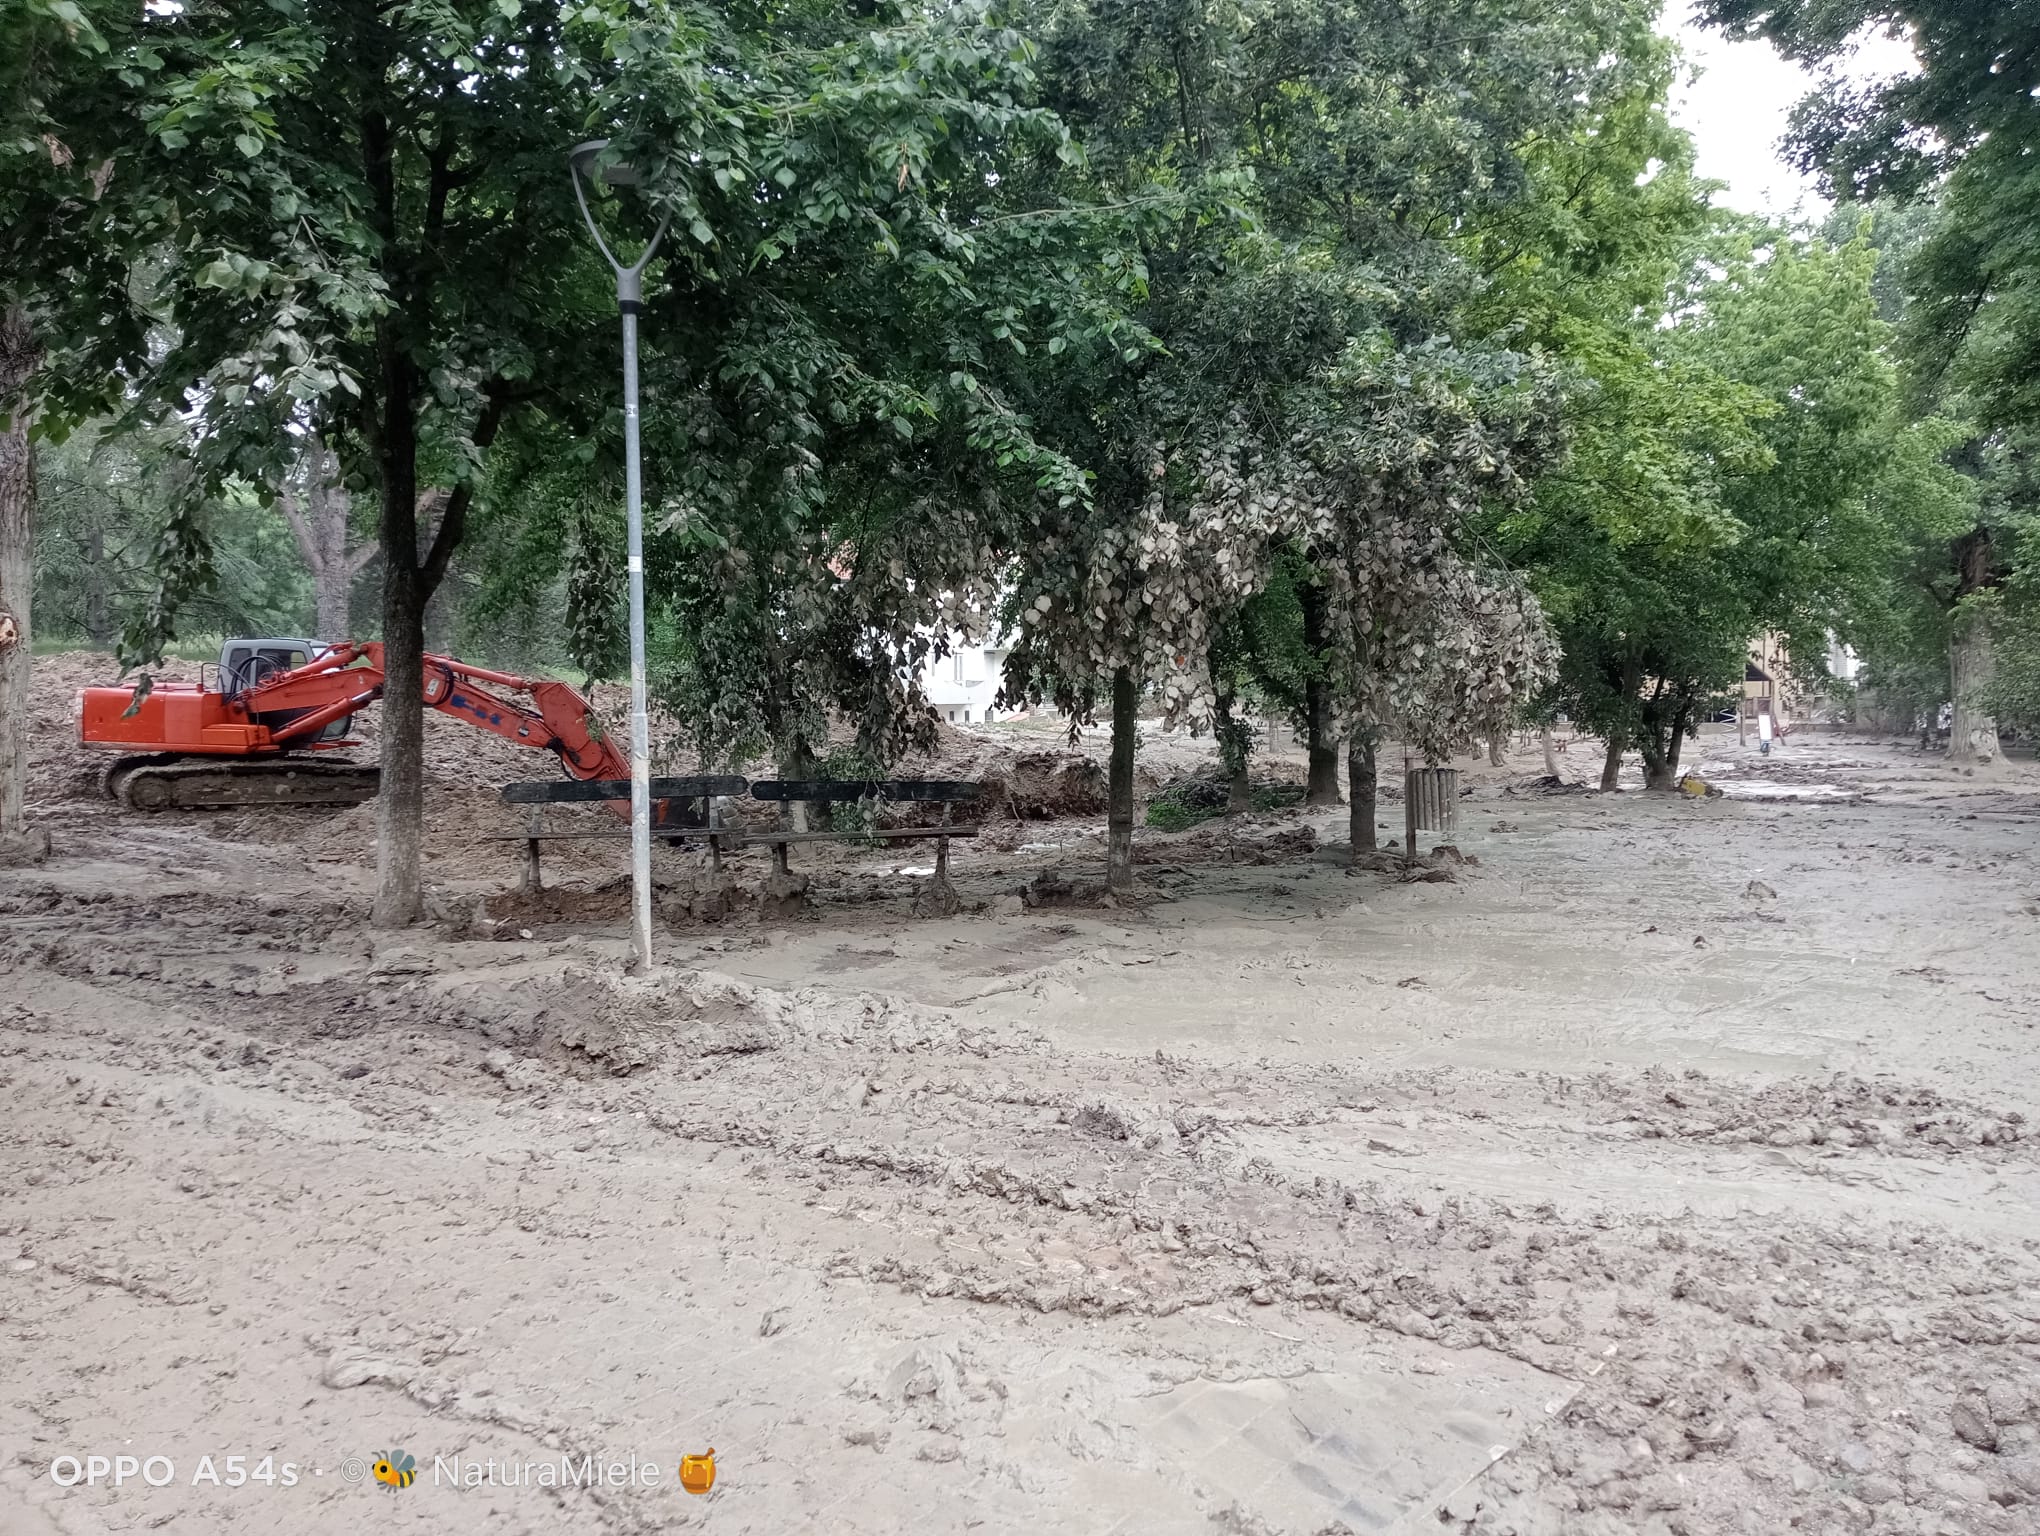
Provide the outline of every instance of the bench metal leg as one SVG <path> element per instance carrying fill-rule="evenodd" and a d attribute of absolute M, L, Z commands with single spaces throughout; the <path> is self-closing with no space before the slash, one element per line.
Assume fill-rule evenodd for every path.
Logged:
<path fill-rule="evenodd" d="M 948 837 L 937 836 L 937 856 L 932 878 L 917 893 L 913 906 L 916 917 L 940 918 L 953 916 L 960 909 L 960 902 L 949 879 L 948 866 Z"/>
<path fill-rule="evenodd" d="M 773 844 L 775 866 L 778 872 L 783 875 L 789 874 L 788 845 L 783 842 Z"/>
<path fill-rule="evenodd" d="M 535 895 L 543 891 L 540 858 L 541 845 L 538 834 L 543 830 L 542 812 L 535 806 L 530 815 L 528 829 L 532 836 L 527 839 L 521 890 Z"/>

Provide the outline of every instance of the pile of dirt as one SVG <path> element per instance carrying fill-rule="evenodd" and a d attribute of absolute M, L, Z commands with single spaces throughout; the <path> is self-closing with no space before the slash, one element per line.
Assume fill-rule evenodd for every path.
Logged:
<path fill-rule="evenodd" d="M 516 888 L 495 893 L 485 899 L 483 908 L 487 916 L 506 925 L 523 924 L 613 922 L 627 919 L 631 911 L 633 888 L 628 877 L 610 879 L 592 888 L 551 887 L 536 891 Z"/>
<path fill-rule="evenodd" d="M 429 710 L 424 715 L 424 764 L 427 783 L 445 788 L 497 790 L 505 783 L 561 777 L 559 762 L 550 753 L 509 740 L 445 714 Z M 355 717 L 351 737 L 360 744 L 348 750 L 347 756 L 367 763 L 379 759 L 382 705 L 376 704 Z"/>
<path fill-rule="evenodd" d="M 1008 761 L 977 775 L 987 786 L 986 802 L 1014 820 L 1046 820 L 1103 815 L 1107 808 L 1108 786 L 1106 773 L 1097 763 L 1074 755 L 1045 752 L 1017 754 Z"/>
<path fill-rule="evenodd" d="M 308 812 L 306 825 L 288 829 L 265 808 L 244 815 L 222 816 L 215 826 L 219 836 L 261 841 L 288 840 L 314 859 L 362 864 L 374 862 L 377 839 L 377 802 L 370 802 L 341 811 Z M 428 779 L 424 799 L 422 848 L 437 872 L 446 859 L 464 860 L 483 850 L 485 838 L 508 835 L 518 829 L 518 819 L 493 790 L 452 786 Z M 486 844 L 505 860 L 515 856 L 515 845 Z"/>
<path fill-rule="evenodd" d="M 987 787 L 972 813 L 976 819 L 1047 820 L 1100 816 L 1106 813 L 1108 787 L 1105 766 L 1095 757 L 1077 749 L 1044 746 L 1030 740 L 1008 742 L 989 734 L 967 733 L 944 728 L 942 746 L 934 756 L 901 764 L 897 775 L 975 781 Z M 1135 786 L 1143 793 L 1153 788 L 1152 774 Z"/>
<path fill-rule="evenodd" d="M 1277 816 L 1212 819 L 1181 833 L 1158 833 L 1148 828 L 1136 829 L 1133 857 L 1136 864 L 1150 865 L 1206 863 L 1264 865 L 1290 862 L 1308 856 L 1321 845 L 1316 829 L 1299 818 Z"/>

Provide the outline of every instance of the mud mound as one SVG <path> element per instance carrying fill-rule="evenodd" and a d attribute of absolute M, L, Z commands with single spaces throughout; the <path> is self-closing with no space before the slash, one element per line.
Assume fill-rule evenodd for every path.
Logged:
<path fill-rule="evenodd" d="M 571 965 L 556 973 L 506 982 L 456 979 L 441 993 L 446 1016 L 537 1056 L 563 1050 L 620 1076 L 655 1067 L 691 1076 L 704 1059 L 772 1052 L 803 1043 L 895 1052 L 955 1046 L 962 1031 L 949 1016 L 888 995 L 850 995 L 819 988 L 780 991 L 709 972 L 665 972 L 642 978 Z"/>
<path fill-rule="evenodd" d="M 1111 894 L 1102 881 L 1068 878 L 1060 868 L 1041 871 L 1021 892 L 1024 907 L 1031 909 L 1094 907 L 1106 904 Z"/>
<path fill-rule="evenodd" d="M 519 888 L 494 893 L 486 898 L 482 907 L 489 918 L 508 924 L 611 922 L 629 917 L 633 887 L 628 877 L 606 881 L 593 888 L 551 887 L 535 892 Z"/>
<path fill-rule="evenodd" d="M 436 876 L 464 874 L 509 867 L 524 851 L 518 842 L 499 840 L 519 834 L 527 825 L 522 808 L 505 805 L 496 787 L 453 783 L 429 777 L 424 797 L 423 848 Z M 303 824 L 288 823 L 267 810 L 219 818 L 219 835 L 257 841 L 290 840 L 315 859 L 371 863 L 376 849 L 377 806 L 372 801 L 337 814 L 306 812 Z M 622 830 L 626 823 L 599 805 L 546 807 L 546 825 L 551 830 L 605 832 Z M 546 868 L 577 867 L 584 858 L 614 868 L 615 854 L 604 855 L 602 842 L 587 845 L 555 844 L 546 848 Z"/>
<path fill-rule="evenodd" d="M 1283 820 L 1245 818 L 1231 821 L 1211 820 L 1181 834 L 1159 834 L 1148 828 L 1136 829 L 1133 857 L 1136 864 L 1194 864 L 1203 863 L 1267 865 L 1305 858 L 1319 847 L 1318 833 L 1308 824 Z"/>
<path fill-rule="evenodd" d="M 1031 743 L 1010 743 L 987 737 L 945 730 L 942 747 L 934 757 L 915 759 L 900 765 L 898 775 L 976 781 L 987 787 L 971 813 L 978 819 L 1043 820 L 1100 816 L 1107 810 L 1107 778 L 1103 764 L 1080 750 L 1039 747 Z M 1152 787 L 1152 775 L 1144 789 L 1137 779 L 1137 791 Z"/>
<path fill-rule="evenodd" d="M 1645 1073 L 1644 1082 L 1662 1088 L 1659 1104 L 1640 1106 L 1629 1116 L 1643 1137 L 1725 1143 L 1758 1143 L 1782 1147 L 1869 1146 L 1898 1154 L 2012 1147 L 2027 1141 L 2024 1115 L 2018 1111 L 1953 1102 L 1924 1085 L 1903 1086 L 1839 1073 L 1825 1082 L 1794 1080 L 1751 1090 L 1688 1071 L 1676 1078 L 1664 1073 Z"/>
<path fill-rule="evenodd" d="M 1081 758 L 1045 752 L 1018 755 L 1005 770 L 995 769 L 980 776 L 989 788 L 985 798 L 1015 820 L 1050 820 L 1068 817 L 1078 818 L 1106 814 L 1108 787 L 1106 773 L 1095 762 Z"/>

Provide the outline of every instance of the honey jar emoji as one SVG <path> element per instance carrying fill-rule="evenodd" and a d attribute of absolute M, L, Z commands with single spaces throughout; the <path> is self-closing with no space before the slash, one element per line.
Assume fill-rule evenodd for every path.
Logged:
<path fill-rule="evenodd" d="M 688 1493 L 699 1495 L 708 1493 L 713 1485 L 715 1474 L 714 1448 L 710 1447 L 705 1453 L 698 1455 L 683 1455 L 680 1462 L 678 1475 L 682 1486 Z"/>

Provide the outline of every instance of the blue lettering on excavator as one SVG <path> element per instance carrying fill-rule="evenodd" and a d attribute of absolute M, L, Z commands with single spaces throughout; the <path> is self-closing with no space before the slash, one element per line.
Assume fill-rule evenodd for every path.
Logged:
<path fill-rule="evenodd" d="M 467 711 L 474 714 L 477 718 L 495 726 L 500 726 L 502 722 L 501 712 L 493 711 L 482 703 L 472 700 L 456 691 L 449 696 L 449 703 L 453 708 Z"/>

